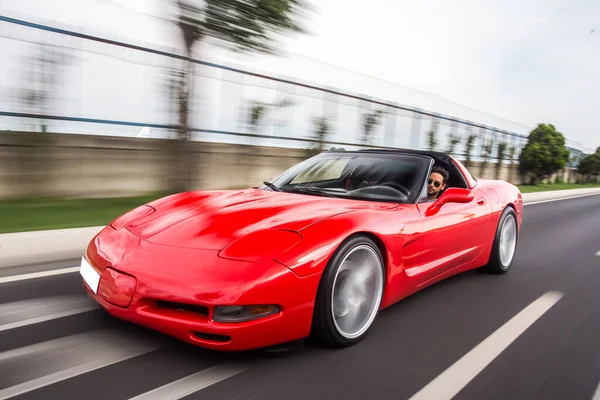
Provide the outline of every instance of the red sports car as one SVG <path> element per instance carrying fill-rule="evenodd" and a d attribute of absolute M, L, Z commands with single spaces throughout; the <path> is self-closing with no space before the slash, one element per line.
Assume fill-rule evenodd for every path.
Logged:
<path fill-rule="evenodd" d="M 329 151 L 305 160 L 262 186 L 243 190 L 213 190 L 186 192 L 165 197 L 139 207 L 117 218 L 92 239 L 82 260 L 81 273 L 86 291 L 114 317 L 135 323 L 203 347 L 233 351 L 260 348 L 312 337 L 334 346 L 350 346 L 366 336 L 379 311 L 428 286 L 457 273 L 482 267 L 492 273 L 505 273 L 513 263 L 523 212 L 522 195 L 516 186 L 500 180 L 476 180 L 459 161 L 444 153 L 412 150 Z"/>

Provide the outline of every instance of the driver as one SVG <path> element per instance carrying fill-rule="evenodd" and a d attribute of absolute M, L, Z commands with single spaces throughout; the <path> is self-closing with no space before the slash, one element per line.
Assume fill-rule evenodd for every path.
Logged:
<path fill-rule="evenodd" d="M 440 167 L 434 167 L 430 175 L 427 188 L 428 192 L 428 197 L 427 201 L 434 201 L 438 198 L 440 194 L 446 187 L 447 182 L 449 178 L 449 173 L 444 169 Z"/>

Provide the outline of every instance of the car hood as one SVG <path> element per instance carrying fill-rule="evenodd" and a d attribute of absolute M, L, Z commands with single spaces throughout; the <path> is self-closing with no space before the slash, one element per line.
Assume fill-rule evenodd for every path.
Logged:
<path fill-rule="evenodd" d="M 258 189 L 250 189 L 239 191 L 211 191 L 189 192 L 171 196 L 148 204 L 157 210 L 153 213 L 139 220 L 129 223 L 125 227 L 137 236 L 149 242 L 164 245 L 199 249 L 220 250 L 236 239 L 253 232 L 268 229 L 280 229 L 298 232 L 307 227 L 325 219 L 357 209 L 374 208 L 393 208 L 398 204 L 332 198 L 327 197 L 267 191 Z"/>

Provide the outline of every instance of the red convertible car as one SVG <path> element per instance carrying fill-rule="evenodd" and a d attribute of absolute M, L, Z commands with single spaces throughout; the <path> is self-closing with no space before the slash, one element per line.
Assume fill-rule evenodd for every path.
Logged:
<path fill-rule="evenodd" d="M 504 273 L 512 266 L 523 215 L 522 195 L 516 186 L 503 181 L 475 179 L 459 161 L 444 153 L 412 150 L 327 151 L 301 162 L 260 187 L 243 190 L 214 190 L 186 192 L 165 197 L 131 210 L 110 223 L 89 243 L 80 268 L 85 290 L 113 316 L 210 349 L 234 351 L 261 348 L 312 337 L 332 346 L 349 346 L 363 339 L 376 319 L 379 311 L 434 283 L 464 271 L 481 268 L 492 273 Z"/>

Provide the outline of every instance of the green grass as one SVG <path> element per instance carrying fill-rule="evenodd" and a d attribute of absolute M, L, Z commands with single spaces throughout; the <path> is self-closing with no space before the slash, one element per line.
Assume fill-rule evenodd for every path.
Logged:
<path fill-rule="evenodd" d="M 83 227 L 109 224 L 115 218 L 127 211 L 162 196 L 164 194 L 153 194 L 144 196 L 121 198 L 82 199 L 37 199 L 13 201 L 0 201 L 0 233 Z"/>
<path fill-rule="evenodd" d="M 549 184 L 527 185 L 520 185 L 519 188 L 522 193 L 530 193 L 547 191 L 562 190 L 578 189 L 589 188 L 600 188 L 600 183 L 595 184 L 593 183 L 586 184 L 564 183 L 558 183 L 556 184 Z"/>

